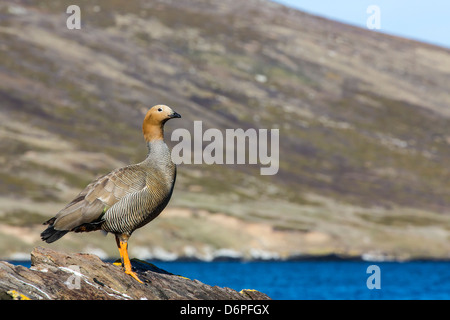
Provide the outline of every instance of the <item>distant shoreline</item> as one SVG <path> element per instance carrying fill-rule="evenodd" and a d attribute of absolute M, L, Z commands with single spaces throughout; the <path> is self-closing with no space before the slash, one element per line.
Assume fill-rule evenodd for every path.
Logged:
<path fill-rule="evenodd" d="M 277 262 L 281 263 L 286 262 L 340 262 L 338 261 L 347 262 L 385 263 L 396 263 L 419 262 L 450 262 L 450 258 L 441 258 L 419 257 L 404 259 L 398 259 L 391 257 L 385 257 L 385 259 L 379 257 L 375 259 L 369 259 L 363 255 L 359 256 L 354 256 L 335 254 L 327 254 L 325 255 L 298 255 L 281 259 L 269 258 L 271 259 L 251 259 L 232 257 L 225 257 L 227 256 L 213 258 L 212 260 L 207 260 L 194 257 L 180 257 L 175 259 L 167 260 L 155 258 L 149 259 L 131 259 L 134 260 L 141 260 L 151 262 L 162 262 L 166 263 L 175 262 L 173 263 L 182 262 L 201 262 L 205 263 L 224 262 L 260 263 L 261 262 Z M 0 260 L 16 265 L 22 265 L 27 266 L 31 265 L 31 260 L 13 259 L 2 259 Z M 102 260 L 111 263 L 117 261 L 117 259 L 111 258 L 102 259 Z"/>

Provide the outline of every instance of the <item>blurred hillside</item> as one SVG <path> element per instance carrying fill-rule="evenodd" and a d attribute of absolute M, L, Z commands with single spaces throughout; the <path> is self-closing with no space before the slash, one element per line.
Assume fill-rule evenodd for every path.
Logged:
<path fill-rule="evenodd" d="M 172 259 L 176 256 L 212 258 L 223 254 L 259 258 L 334 253 L 352 255 L 385 256 L 403 259 L 418 257 L 450 258 L 450 50 L 357 28 L 313 16 L 263 0 L 240 1 L 236 0 L 140 1 L 78 1 L 81 11 L 81 30 L 68 30 L 66 9 L 73 1 L 7 1 L 0 4 L 0 258 L 18 258 L 40 242 L 41 223 L 52 216 L 94 178 L 120 166 L 142 160 L 147 155 L 141 132 L 142 117 L 150 106 L 160 103 L 169 105 L 184 117 L 166 124 L 166 139 L 171 147 L 170 133 L 180 126 L 193 132 L 193 120 L 203 120 L 203 128 L 280 129 L 280 169 L 276 176 L 260 176 L 259 165 L 180 165 L 173 199 L 164 213 L 151 224 L 137 231 L 130 244 L 131 255 Z M 103 257 L 117 256 L 114 239 L 96 233 L 67 235 L 51 247 L 94 252 Z"/>

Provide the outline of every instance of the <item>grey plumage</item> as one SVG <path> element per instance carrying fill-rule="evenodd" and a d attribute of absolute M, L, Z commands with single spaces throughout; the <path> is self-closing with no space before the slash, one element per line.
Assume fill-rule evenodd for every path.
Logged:
<path fill-rule="evenodd" d="M 141 170 L 144 168 L 145 174 L 145 178 L 141 189 L 131 193 L 125 193 L 124 197 L 107 211 L 104 216 L 105 223 L 102 225 L 102 229 L 108 232 L 125 234 L 130 235 L 136 229 L 141 227 L 157 217 L 167 204 L 171 197 L 176 177 L 176 167 L 170 159 L 170 154 L 166 144 L 161 141 L 150 145 L 149 155 L 145 161 L 137 166 L 139 167 L 134 170 Z M 124 183 L 128 185 L 129 181 Z"/>
<path fill-rule="evenodd" d="M 147 143 L 149 151 L 147 157 L 143 162 L 117 169 L 93 181 L 72 201 L 68 204 L 52 218 L 45 222 L 49 226 L 41 235 L 41 239 L 49 243 L 56 241 L 70 231 L 77 232 L 85 232 L 99 230 L 129 236 L 137 229 L 148 223 L 160 214 L 170 200 L 175 182 L 176 176 L 176 165 L 171 161 L 170 152 L 163 139 L 151 139 L 146 136 Z M 166 120 L 162 120 L 161 129 Z M 146 131 L 144 121 L 144 136 Z"/>

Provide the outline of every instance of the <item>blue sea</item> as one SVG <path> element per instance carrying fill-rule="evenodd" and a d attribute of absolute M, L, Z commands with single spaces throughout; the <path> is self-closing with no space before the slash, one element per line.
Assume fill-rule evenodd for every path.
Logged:
<path fill-rule="evenodd" d="M 191 279 L 197 279 L 206 284 L 232 288 L 238 291 L 242 289 L 255 289 L 265 293 L 273 299 L 291 300 L 328 299 L 370 300 L 389 299 L 426 299 L 450 299 L 450 262 L 373 262 L 351 261 L 297 261 L 275 262 L 244 262 L 232 261 L 210 262 L 172 262 L 150 261 L 159 267 L 172 273 L 182 275 Z"/>

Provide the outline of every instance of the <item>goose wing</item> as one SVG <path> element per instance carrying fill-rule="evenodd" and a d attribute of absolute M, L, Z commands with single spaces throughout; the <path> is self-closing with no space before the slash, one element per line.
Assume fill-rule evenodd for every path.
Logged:
<path fill-rule="evenodd" d="M 86 224 L 101 224 L 103 215 L 108 209 L 127 195 L 142 190 L 146 186 L 145 182 L 146 174 L 138 165 L 133 165 L 117 169 L 91 182 L 83 191 L 52 218 L 45 223 L 53 226 L 55 230 L 80 231 L 91 231 L 77 228 Z"/>

